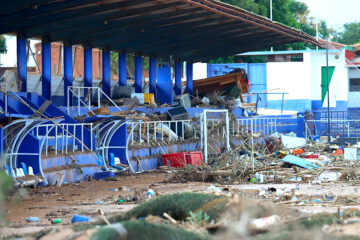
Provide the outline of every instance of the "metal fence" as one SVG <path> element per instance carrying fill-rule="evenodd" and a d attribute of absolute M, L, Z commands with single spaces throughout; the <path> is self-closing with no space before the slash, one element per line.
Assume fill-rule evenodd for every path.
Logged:
<path fill-rule="evenodd" d="M 47 157 L 49 150 L 53 150 L 56 156 L 59 152 L 67 154 L 70 151 L 74 152 L 76 151 L 80 151 L 84 152 L 84 142 L 89 136 L 85 136 L 85 128 L 92 132 L 92 123 L 60 123 L 56 124 L 42 124 L 37 126 L 34 130 L 35 136 L 40 139 L 44 140 L 43 150 Z M 90 149 L 92 152 L 92 142 L 93 140 L 91 136 L 90 137 Z"/>
<path fill-rule="evenodd" d="M 247 132 L 260 133 L 263 135 L 269 135 L 276 132 L 283 133 L 296 132 L 297 128 L 297 117 L 257 117 L 255 118 L 248 118 L 238 119 L 232 122 L 232 133 L 234 136 L 236 132 Z"/>
<path fill-rule="evenodd" d="M 108 101 L 120 111 L 123 110 L 105 93 L 104 93 L 102 89 L 98 87 L 83 87 L 69 86 L 67 90 L 67 112 L 68 114 L 72 114 L 74 116 L 81 116 L 81 108 L 82 106 L 87 108 L 88 112 L 92 112 L 95 115 L 92 108 L 92 104 L 95 103 L 94 107 L 98 108 L 102 107 L 101 100 L 102 99 L 104 99 Z M 73 102 L 74 98 L 76 101 L 76 110 L 74 115 L 73 108 Z"/>
<path fill-rule="evenodd" d="M 146 142 L 149 147 L 152 140 L 157 141 L 173 141 L 189 139 L 197 139 L 197 134 L 195 128 L 191 124 L 191 120 L 168 120 L 166 121 L 151 121 L 141 122 L 143 121 L 135 122 L 128 122 L 128 127 L 130 130 L 130 135 L 129 144 L 133 145 L 133 144 Z M 193 131 L 192 137 L 188 137 L 187 131 Z"/>
<path fill-rule="evenodd" d="M 348 109 L 348 111 L 330 111 L 330 114 L 326 111 L 316 111 L 305 115 L 305 136 L 312 138 L 316 136 L 327 136 L 329 127 L 329 119 L 330 121 L 330 136 L 334 137 L 338 136 L 343 137 L 360 137 L 360 109 Z"/>
<path fill-rule="evenodd" d="M 340 120 L 330 119 L 330 136 L 337 137 L 335 136 L 346 137 L 359 137 L 360 135 L 360 120 Z M 321 136 L 327 136 L 328 134 L 328 120 L 306 120 L 305 124 L 306 132 L 305 130 L 306 135 L 305 135 L 308 139 L 308 137 Z"/>

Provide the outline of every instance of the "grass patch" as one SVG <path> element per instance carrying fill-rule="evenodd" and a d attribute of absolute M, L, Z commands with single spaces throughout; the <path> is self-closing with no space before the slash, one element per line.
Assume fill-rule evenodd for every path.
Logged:
<path fill-rule="evenodd" d="M 210 201 L 221 198 L 220 196 L 209 194 L 195 193 L 187 192 L 185 193 L 177 193 L 169 195 L 164 195 L 148 201 L 139 205 L 129 212 L 124 215 L 119 216 L 115 216 L 110 218 L 110 222 L 117 222 L 133 218 L 137 219 L 141 217 L 145 217 L 149 215 L 158 216 L 162 217 L 163 213 L 167 213 L 175 219 L 178 220 L 184 220 L 188 216 L 190 211 L 194 211 Z"/>
<path fill-rule="evenodd" d="M 166 225 L 154 224 L 149 223 L 142 221 L 126 221 L 121 223 L 127 231 L 127 239 L 136 240 L 163 239 L 180 240 L 186 240 L 190 239 L 195 240 L 205 240 L 210 239 L 206 236 L 202 235 L 186 231 L 186 230 L 171 227 Z M 96 232 L 91 236 L 90 240 L 117 240 L 122 239 L 120 234 L 114 229 L 111 229 L 111 227 L 102 227 Z"/>

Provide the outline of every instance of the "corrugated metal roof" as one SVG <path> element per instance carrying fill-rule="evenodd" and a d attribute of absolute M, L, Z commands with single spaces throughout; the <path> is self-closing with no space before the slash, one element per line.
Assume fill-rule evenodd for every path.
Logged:
<path fill-rule="evenodd" d="M 212 0 L 92 0 L 34 0 L 30 1 L 16 0 L 0 0 L 0 33 L 12 32 L 28 38 L 35 37 L 41 38 L 45 41 L 62 41 L 66 44 L 82 44 L 90 47 L 138 53 L 139 54 L 166 58 L 172 55 L 173 59 L 200 61 L 273 46 L 302 41 L 317 44 L 316 39 L 300 31 L 286 26 L 227 4 Z"/>

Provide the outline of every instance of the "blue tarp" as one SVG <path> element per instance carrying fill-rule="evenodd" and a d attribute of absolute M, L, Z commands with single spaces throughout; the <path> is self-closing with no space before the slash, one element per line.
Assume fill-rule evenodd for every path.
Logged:
<path fill-rule="evenodd" d="M 284 162 L 291 164 L 307 169 L 312 169 L 320 167 L 306 160 L 296 156 L 291 155 L 287 155 L 281 160 Z"/>

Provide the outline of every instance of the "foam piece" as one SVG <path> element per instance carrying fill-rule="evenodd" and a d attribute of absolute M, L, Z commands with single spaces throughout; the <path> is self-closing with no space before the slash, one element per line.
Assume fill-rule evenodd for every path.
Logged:
<path fill-rule="evenodd" d="M 28 168 L 28 174 L 31 176 L 35 175 L 34 174 L 33 169 L 30 165 Z"/>
<path fill-rule="evenodd" d="M 25 177 L 25 174 L 23 169 L 21 168 L 19 168 L 20 177 Z"/>
<path fill-rule="evenodd" d="M 118 157 L 113 158 L 115 159 L 115 165 L 121 164 L 120 163 L 120 158 Z"/>

